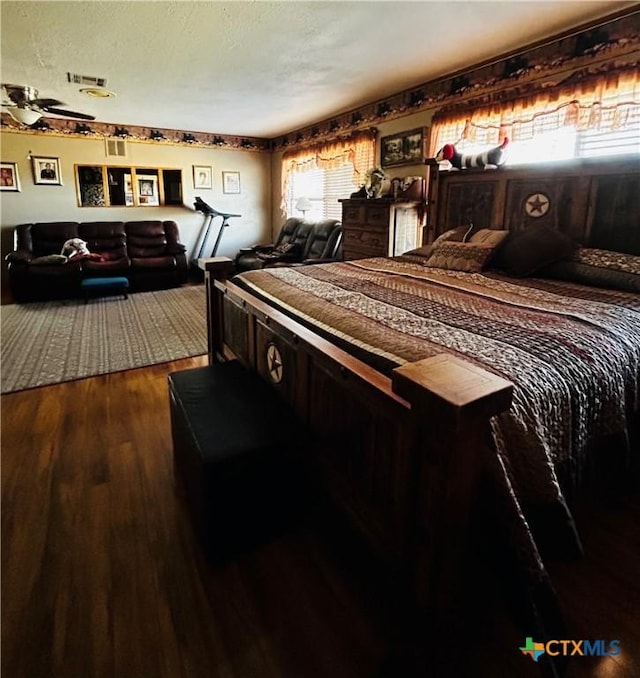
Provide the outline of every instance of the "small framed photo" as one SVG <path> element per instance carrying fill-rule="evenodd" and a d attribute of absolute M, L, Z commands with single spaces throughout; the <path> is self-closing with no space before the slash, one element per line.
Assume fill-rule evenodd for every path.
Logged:
<path fill-rule="evenodd" d="M 32 160 L 34 176 L 34 183 L 38 185 L 62 185 L 61 176 L 60 163 L 59 158 L 51 157 L 40 157 L 32 156 Z"/>
<path fill-rule="evenodd" d="M 426 128 L 419 128 L 413 130 L 384 137 L 381 140 L 381 165 L 383 168 L 387 167 L 416 164 L 423 164 L 425 157 Z"/>
<path fill-rule="evenodd" d="M 134 199 L 134 195 L 132 175 L 128 173 L 124 173 L 125 195 L 125 206 L 132 206 L 135 204 Z"/>
<path fill-rule="evenodd" d="M 194 189 L 213 189 L 212 178 L 212 166 L 197 166 L 193 165 L 193 177 Z"/>
<path fill-rule="evenodd" d="M 20 184 L 17 163 L 9 162 L 2 162 L 0 165 L 0 190 L 5 191 L 20 191 Z"/>
<path fill-rule="evenodd" d="M 236 171 L 228 171 L 226 172 L 222 172 L 223 193 L 228 194 L 240 194 L 241 190 L 240 185 L 240 173 Z"/>
<path fill-rule="evenodd" d="M 158 177 L 154 175 L 136 175 L 137 186 L 138 188 L 137 196 L 139 205 L 150 206 L 155 206 L 159 205 L 158 183 Z"/>

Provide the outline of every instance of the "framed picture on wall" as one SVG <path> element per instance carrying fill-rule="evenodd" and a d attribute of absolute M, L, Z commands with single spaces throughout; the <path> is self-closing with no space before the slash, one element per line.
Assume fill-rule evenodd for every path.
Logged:
<path fill-rule="evenodd" d="M 228 194 L 240 194 L 241 190 L 240 183 L 240 172 L 235 171 L 222 172 L 223 193 Z"/>
<path fill-rule="evenodd" d="M 150 205 L 155 206 L 159 205 L 158 181 L 158 177 L 154 175 L 137 175 L 136 178 L 138 189 L 137 196 L 139 205 Z"/>
<path fill-rule="evenodd" d="M 0 190 L 5 191 L 20 191 L 20 184 L 17 163 L 9 162 L 2 162 L 0 165 Z"/>
<path fill-rule="evenodd" d="M 193 180 L 195 189 L 212 189 L 212 166 L 197 166 L 193 165 Z"/>
<path fill-rule="evenodd" d="M 403 165 L 422 164 L 425 159 L 426 128 L 419 128 L 412 130 L 381 138 L 381 165 L 383 168 Z"/>
<path fill-rule="evenodd" d="M 128 173 L 124 173 L 125 197 L 125 206 L 132 206 L 135 204 L 134 199 L 134 195 L 132 175 Z"/>
<path fill-rule="evenodd" d="M 62 185 L 60 163 L 59 158 L 53 157 L 40 157 L 32 156 L 32 161 L 34 177 L 34 183 L 38 185 Z"/>

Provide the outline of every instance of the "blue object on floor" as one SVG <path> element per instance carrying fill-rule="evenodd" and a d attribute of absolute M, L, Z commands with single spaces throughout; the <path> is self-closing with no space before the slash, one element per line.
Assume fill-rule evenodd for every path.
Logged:
<path fill-rule="evenodd" d="M 129 280 L 125 277 L 97 277 L 93 278 L 86 278 L 81 281 L 81 287 L 83 291 L 86 304 L 91 296 L 105 296 L 113 294 L 122 294 L 126 300 L 128 296 Z"/>

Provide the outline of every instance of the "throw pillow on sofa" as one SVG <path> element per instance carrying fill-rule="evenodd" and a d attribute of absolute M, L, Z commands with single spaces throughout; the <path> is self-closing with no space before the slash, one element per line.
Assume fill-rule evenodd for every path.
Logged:
<path fill-rule="evenodd" d="M 35 266 L 56 265 L 61 265 L 67 263 L 67 257 L 63 255 L 52 254 L 31 259 L 30 264 Z"/>

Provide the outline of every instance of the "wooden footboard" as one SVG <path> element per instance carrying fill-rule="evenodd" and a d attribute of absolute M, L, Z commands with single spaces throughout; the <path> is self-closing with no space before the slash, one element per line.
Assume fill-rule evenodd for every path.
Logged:
<path fill-rule="evenodd" d="M 257 372 L 283 394 L 312 433 L 311 449 L 314 461 L 319 467 L 333 497 L 358 529 L 383 556 L 413 582 L 413 590 L 421 604 L 435 604 L 441 611 L 450 609 L 470 511 L 481 466 L 481 454 L 489 439 L 489 417 L 510 407 L 512 384 L 465 361 L 443 354 L 397 368 L 390 379 L 224 278 L 231 269 L 229 260 L 218 258 L 201 261 L 207 288 L 209 358 L 211 362 L 236 358 Z"/>

